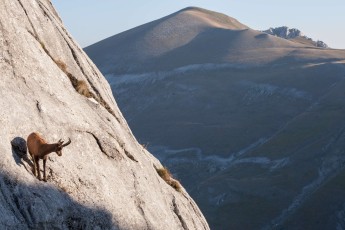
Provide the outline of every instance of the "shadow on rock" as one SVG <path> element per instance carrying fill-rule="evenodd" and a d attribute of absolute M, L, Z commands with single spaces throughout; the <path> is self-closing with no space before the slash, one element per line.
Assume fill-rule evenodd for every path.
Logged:
<path fill-rule="evenodd" d="M 0 229 L 118 229 L 112 220 L 112 216 L 110 212 L 104 209 L 97 207 L 88 207 L 75 201 L 67 194 L 47 184 L 37 185 L 30 185 L 19 182 L 8 174 L 0 171 L 0 211 L 1 215 L 0 222 Z"/>
<path fill-rule="evenodd" d="M 29 172 L 32 172 L 33 170 L 33 163 L 29 158 L 27 152 L 27 145 L 26 140 L 21 137 L 15 137 L 11 142 L 12 150 L 12 154 L 15 161 L 17 165 L 23 165 L 25 169 Z M 28 170 L 26 165 L 25 163 L 31 167 L 31 170 Z"/>

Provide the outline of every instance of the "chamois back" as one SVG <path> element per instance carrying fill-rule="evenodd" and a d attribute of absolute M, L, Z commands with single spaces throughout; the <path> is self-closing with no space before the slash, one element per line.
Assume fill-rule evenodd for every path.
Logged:
<path fill-rule="evenodd" d="M 34 132 L 30 134 L 27 139 L 27 144 L 29 152 L 34 155 L 38 154 L 39 150 L 39 147 L 43 144 L 47 144 L 47 143 L 38 133 Z"/>

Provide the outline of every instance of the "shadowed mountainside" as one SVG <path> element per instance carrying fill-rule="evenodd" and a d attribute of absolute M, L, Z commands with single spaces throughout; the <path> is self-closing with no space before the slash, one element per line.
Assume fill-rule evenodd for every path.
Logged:
<path fill-rule="evenodd" d="M 317 47 L 313 44 L 279 38 L 262 32 L 253 30 L 234 19 L 218 13 L 192 7 L 103 40 L 85 49 L 107 78 L 122 110 L 131 127 L 141 143 L 148 144 L 150 150 L 181 180 L 200 206 L 213 229 L 345 229 L 343 218 L 345 199 L 339 192 L 345 189 L 341 181 L 345 172 L 345 132 L 345 51 Z"/>
<path fill-rule="evenodd" d="M 1 222 L 1 226 L 6 229 L 43 229 L 47 228 L 64 229 L 91 229 L 92 226 L 96 226 L 102 229 L 113 229 L 116 225 L 112 220 L 111 213 L 101 207 L 88 207 L 74 200 L 66 193 L 58 188 L 48 184 L 32 185 L 14 180 L 15 176 L 5 173 L 0 173 L 1 198 L 0 211 L 2 215 Z"/>

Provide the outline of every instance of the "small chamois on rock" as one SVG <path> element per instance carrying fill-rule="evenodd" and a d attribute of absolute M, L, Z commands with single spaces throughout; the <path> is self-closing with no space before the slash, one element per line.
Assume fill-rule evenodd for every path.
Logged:
<path fill-rule="evenodd" d="M 68 142 L 64 144 L 64 143 L 65 142 L 60 139 L 57 143 L 49 144 L 48 144 L 38 133 L 34 132 L 28 136 L 27 141 L 27 147 L 33 161 L 33 172 L 36 177 L 40 180 L 41 180 L 41 176 L 39 166 L 39 160 L 43 158 L 43 179 L 46 183 L 46 162 L 48 158 L 48 154 L 49 154 L 55 151 L 58 156 L 62 156 L 62 148 L 63 148 L 70 144 L 71 142 L 70 137 Z M 37 170 L 37 175 L 36 173 Z"/>

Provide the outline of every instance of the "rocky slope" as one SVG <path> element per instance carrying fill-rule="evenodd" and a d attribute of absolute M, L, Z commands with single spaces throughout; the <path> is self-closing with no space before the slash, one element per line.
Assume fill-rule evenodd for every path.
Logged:
<path fill-rule="evenodd" d="M 202 209 L 212 229 L 344 229 L 345 197 L 340 194 L 344 191 L 345 115 L 345 50 L 320 49 L 311 44 L 284 39 L 253 30 L 234 19 L 218 13 L 198 8 L 187 8 L 166 17 L 103 40 L 85 49 L 106 76 L 125 116 L 140 142 L 148 145 L 149 149 L 170 168 L 183 183 Z"/>
<path fill-rule="evenodd" d="M 3 0 L 0 5 L 0 124 L 1 152 L 0 169 L 0 229 L 175 229 L 209 229 L 206 221 L 196 205 L 182 187 L 180 193 L 167 184 L 158 174 L 155 168 L 162 168 L 161 163 L 136 141 L 116 104 L 107 81 L 67 32 L 49 0 Z M 35 131 L 42 134 L 49 143 L 56 142 L 61 138 L 71 138 L 72 143 L 63 149 L 62 158 L 52 153 L 47 163 L 48 183 L 41 182 L 32 175 L 32 162 L 25 152 L 26 148 L 25 140 L 30 133 Z"/>

